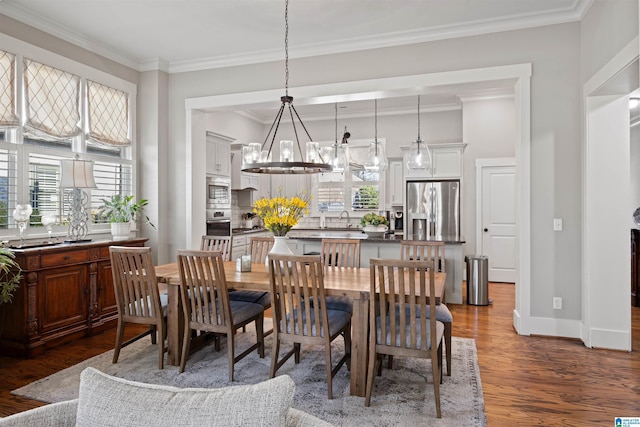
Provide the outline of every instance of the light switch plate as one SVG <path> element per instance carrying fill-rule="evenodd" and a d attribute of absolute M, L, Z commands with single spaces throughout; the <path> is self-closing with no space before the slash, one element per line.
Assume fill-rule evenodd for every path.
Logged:
<path fill-rule="evenodd" d="M 562 219 L 554 219 L 553 222 L 553 230 L 556 231 L 562 231 L 563 229 L 563 223 Z"/>

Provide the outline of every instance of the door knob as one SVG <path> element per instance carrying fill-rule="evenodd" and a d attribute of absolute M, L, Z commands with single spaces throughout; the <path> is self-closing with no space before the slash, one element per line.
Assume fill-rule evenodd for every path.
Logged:
<path fill-rule="evenodd" d="M 488 228 L 484 228 L 484 232 L 488 232 Z"/>

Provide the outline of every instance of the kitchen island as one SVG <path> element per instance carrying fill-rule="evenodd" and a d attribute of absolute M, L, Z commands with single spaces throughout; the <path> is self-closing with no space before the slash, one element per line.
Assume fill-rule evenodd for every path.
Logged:
<path fill-rule="evenodd" d="M 383 237 L 369 237 L 360 230 L 356 229 L 293 229 L 287 235 L 290 247 L 295 254 L 303 254 L 320 253 L 320 246 L 323 238 L 354 238 L 361 239 L 361 267 L 368 268 L 370 258 L 400 258 L 400 243 L 404 237 L 386 233 Z M 445 245 L 446 281 L 445 287 L 446 303 L 462 304 L 462 286 L 464 267 L 464 260 L 462 246 L 465 242 L 464 238 L 456 237 L 440 236 L 426 240 L 439 241 L 444 241 Z"/>

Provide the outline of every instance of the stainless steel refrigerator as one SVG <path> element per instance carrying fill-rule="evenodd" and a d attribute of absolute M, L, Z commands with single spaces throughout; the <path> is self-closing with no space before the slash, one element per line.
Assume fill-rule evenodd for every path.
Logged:
<path fill-rule="evenodd" d="M 406 181 L 406 206 L 404 214 L 406 223 L 405 238 L 417 240 L 422 240 L 430 238 L 447 239 L 460 237 L 460 180 L 443 180 L 439 181 Z"/>

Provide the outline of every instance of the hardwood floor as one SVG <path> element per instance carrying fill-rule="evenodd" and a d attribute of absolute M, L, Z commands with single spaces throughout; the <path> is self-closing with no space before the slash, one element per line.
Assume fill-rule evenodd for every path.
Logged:
<path fill-rule="evenodd" d="M 633 308 L 633 352 L 588 349 L 578 340 L 518 336 L 511 325 L 515 294 L 514 285 L 490 283 L 490 295 L 494 302 L 491 306 L 483 307 L 460 305 L 449 305 L 454 317 L 453 336 L 474 338 L 476 342 L 487 416 L 489 426 L 520 425 L 527 426 L 534 425 L 557 426 L 612 425 L 615 416 L 640 416 L 640 308 Z M 10 395 L 10 391 L 112 348 L 115 341 L 115 330 L 110 330 L 100 335 L 76 341 L 61 348 L 51 350 L 41 357 L 29 360 L 0 357 L 0 417 L 43 405 L 42 403 Z M 142 327 L 132 326 L 127 332 L 128 337 L 142 331 Z"/>

